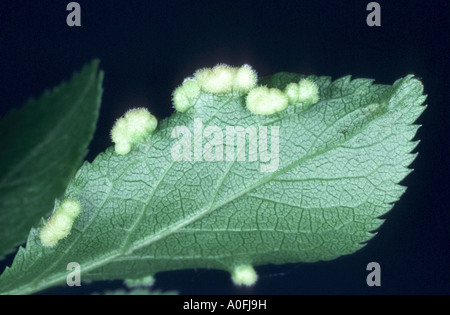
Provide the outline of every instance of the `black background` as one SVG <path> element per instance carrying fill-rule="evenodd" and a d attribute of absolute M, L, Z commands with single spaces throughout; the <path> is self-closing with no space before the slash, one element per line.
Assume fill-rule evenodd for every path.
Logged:
<path fill-rule="evenodd" d="M 262 76 L 284 71 L 331 76 L 335 79 L 345 75 L 375 78 L 377 83 L 391 84 L 397 79 L 410 73 L 422 78 L 429 107 L 417 122 L 423 125 L 415 138 L 422 140 L 416 151 L 421 152 L 411 167 L 416 170 L 401 183 L 409 187 L 404 196 L 385 217 L 386 221 L 369 244 L 357 253 L 329 262 L 256 267 L 261 279 L 252 289 L 241 289 L 233 286 L 227 273 L 221 271 L 193 270 L 161 273 L 157 275 L 156 289 L 177 290 L 182 294 L 450 294 L 449 213 L 449 112 L 448 56 L 449 6 L 447 1 L 377 1 L 381 6 L 381 27 L 369 27 L 366 23 L 368 1 L 237 1 L 148 1 L 140 0 L 78 1 L 82 10 L 82 27 L 66 26 L 66 6 L 70 1 L 33 1 L 1 0 L 0 8 L 0 117 L 13 107 L 19 107 L 31 96 L 38 96 L 43 91 L 58 84 L 93 58 L 99 58 L 105 74 L 103 102 L 97 130 L 90 148 L 88 161 L 110 146 L 109 131 L 115 120 L 131 107 L 145 106 L 160 119 L 172 114 L 171 95 L 173 89 L 198 68 L 223 63 L 234 65 L 251 64 Z M 80 288 L 59 287 L 43 292 L 57 294 L 79 294 L 122 286 L 120 281 L 86 284 Z M 373 260 L 381 265 L 382 287 L 366 286 L 366 265 Z M 13 260 L 11 255 L 6 262 L 0 263 L 0 271 Z"/>

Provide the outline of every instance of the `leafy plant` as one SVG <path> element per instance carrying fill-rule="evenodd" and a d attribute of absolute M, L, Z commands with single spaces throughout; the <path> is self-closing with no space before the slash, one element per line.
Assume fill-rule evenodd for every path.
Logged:
<path fill-rule="evenodd" d="M 71 222 L 68 236 L 57 239 L 53 244 L 42 242 L 39 232 L 52 221 L 38 223 L 30 232 L 25 249 L 20 247 L 11 267 L 6 269 L 0 277 L 0 294 L 22 294 L 33 293 L 65 282 L 69 261 L 81 264 L 83 280 L 128 279 L 148 278 L 161 271 L 191 268 L 211 268 L 229 271 L 235 284 L 253 285 L 258 277 L 252 266 L 328 260 L 355 252 L 366 244 L 383 221 L 379 217 L 389 211 L 406 189 L 398 184 L 410 171 L 408 167 L 417 154 L 410 154 L 417 144 L 412 140 L 418 128 L 414 123 L 425 108 L 422 83 L 410 75 L 398 80 L 392 86 L 375 84 L 369 79 L 351 80 L 349 76 L 333 81 L 329 77 L 305 76 L 289 73 L 280 73 L 258 80 L 253 70 L 248 66 L 237 68 L 218 66 L 212 69 L 201 69 L 174 92 L 175 113 L 157 126 L 153 116 L 142 109 L 133 110 L 117 121 L 111 135 L 115 143 L 91 163 L 85 162 L 69 183 L 61 199 L 76 201 L 81 205 L 81 213 Z M 84 90 L 95 82 L 98 100 L 100 76 L 96 76 L 96 68 L 92 65 L 82 72 L 74 90 Z M 73 100 L 74 96 L 68 92 L 58 94 L 58 99 Z M 14 217 L 14 211 L 2 203 L 2 212 Z M 53 216 L 60 212 L 61 205 L 58 201 Z M 50 162 L 53 155 L 49 155 L 43 165 Z M 75 102 L 70 106 L 77 107 L 82 104 Z M 251 142 L 255 134 L 258 141 Z"/>
<path fill-rule="evenodd" d="M 37 100 L 31 99 L 19 110 L 13 110 L 0 121 L 0 141 L 1 147 L 0 166 L 0 258 L 13 251 L 15 247 L 24 242 L 32 226 L 52 209 L 55 199 L 60 197 L 64 192 L 69 181 L 81 164 L 87 152 L 87 147 L 93 135 L 97 121 L 101 102 L 103 73 L 97 71 L 99 61 L 94 61 L 88 65 L 68 83 L 64 83 L 52 90 L 46 92 Z"/>

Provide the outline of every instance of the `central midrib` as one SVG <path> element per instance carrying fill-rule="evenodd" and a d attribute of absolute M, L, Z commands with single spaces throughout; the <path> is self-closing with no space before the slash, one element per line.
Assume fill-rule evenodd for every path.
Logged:
<path fill-rule="evenodd" d="M 218 204 L 216 204 L 215 199 L 222 186 L 224 177 L 216 189 L 213 198 L 214 201 L 207 207 L 201 208 L 198 214 L 178 222 L 163 230 L 155 236 L 152 236 L 142 242 L 135 242 L 127 254 L 130 254 L 139 249 L 147 246 L 159 240 L 196 221 L 206 215 L 245 195 L 251 191 L 265 184 L 274 178 L 289 171 L 302 163 L 340 147 L 344 143 L 348 141 L 360 133 L 370 125 L 370 123 L 366 123 L 361 129 L 351 135 L 341 139 L 333 146 L 328 146 L 321 150 L 315 152 L 309 155 L 305 155 L 301 158 L 290 163 L 276 171 L 268 174 L 268 176 L 263 177 L 247 188 L 243 190 L 238 194 L 233 196 Z M 384 113 L 372 119 L 372 121 L 378 119 L 386 113 Z M 229 171 L 236 161 L 235 159 L 227 171 Z M 354 109 L 357 110 L 362 107 L 359 107 Z M 350 113 L 346 113 L 345 117 Z"/>

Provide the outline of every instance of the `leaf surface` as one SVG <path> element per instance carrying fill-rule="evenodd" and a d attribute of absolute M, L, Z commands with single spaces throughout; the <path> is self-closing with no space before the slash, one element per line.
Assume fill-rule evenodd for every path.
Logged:
<path fill-rule="evenodd" d="M 67 83 L 63 83 L 50 91 L 46 91 L 40 98 L 29 100 L 21 109 L 12 111 L 0 121 L 0 144 L 1 148 L 0 165 L 0 258 L 12 251 L 18 245 L 24 242 L 31 228 L 38 223 L 40 218 L 53 209 L 54 200 L 63 194 L 69 181 L 81 164 L 87 152 L 87 148 L 95 130 L 101 102 L 103 74 L 98 72 L 98 60 L 86 66 Z"/>
<path fill-rule="evenodd" d="M 372 80 L 345 77 L 332 82 L 329 77 L 308 77 L 319 86 L 320 101 L 307 109 L 292 105 L 282 112 L 268 116 L 253 115 L 245 108 L 245 95 L 238 93 L 212 94 L 202 92 L 192 108 L 183 114 L 177 113 L 160 123 L 158 130 L 124 156 L 117 155 L 111 147 L 98 156 L 92 164 L 85 163 L 71 182 L 64 196 L 80 200 L 83 209 L 70 235 L 53 248 L 44 248 L 39 241 L 39 228 L 31 231 L 26 248 L 20 250 L 13 264 L 0 278 L 0 293 L 31 293 L 65 282 L 68 262 L 78 262 L 82 267 L 82 280 L 139 278 L 162 271 L 191 268 L 212 268 L 230 271 L 242 264 L 256 265 L 329 260 L 354 252 L 364 246 L 383 221 L 378 217 L 388 212 L 406 189 L 398 184 L 410 171 L 408 167 L 415 157 L 411 152 L 418 143 L 412 141 L 418 127 L 414 123 L 424 109 L 423 87 L 418 80 L 409 76 L 396 81 L 393 86 L 372 84 Z M 246 141 L 246 161 L 238 161 L 236 151 L 232 160 L 212 161 L 189 161 L 174 161 L 171 151 L 178 138 L 171 138 L 174 127 L 185 126 L 192 132 L 192 152 L 196 141 L 201 141 L 204 148 L 211 139 L 195 135 L 194 119 L 201 119 L 203 127 L 216 126 L 225 133 L 227 126 L 258 127 L 267 126 L 269 134 L 275 134 L 272 127 L 279 127 L 279 163 L 273 172 L 262 172 L 264 148 L 258 144 L 258 160 L 248 161 L 250 146 Z M 296 74 L 281 73 L 263 80 L 268 86 L 281 88 L 304 77 Z M 237 148 L 236 142 L 229 144 L 224 139 L 223 150 Z"/>

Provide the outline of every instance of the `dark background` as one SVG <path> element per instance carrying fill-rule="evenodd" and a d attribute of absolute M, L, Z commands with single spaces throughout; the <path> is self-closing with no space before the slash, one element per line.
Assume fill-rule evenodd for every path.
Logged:
<path fill-rule="evenodd" d="M 94 58 L 99 58 L 105 74 L 103 102 L 97 131 L 90 148 L 88 161 L 110 146 L 109 131 L 115 120 L 131 107 L 145 106 L 160 119 L 172 114 L 171 92 L 197 69 L 222 62 L 234 65 L 251 64 L 262 76 L 284 71 L 331 76 L 335 79 L 348 74 L 358 77 L 375 78 L 377 83 L 390 84 L 410 72 L 423 79 L 428 107 L 417 123 L 423 124 L 415 138 L 422 140 L 417 150 L 421 153 L 411 166 L 416 170 L 401 183 L 409 189 L 388 215 L 379 232 L 366 247 L 354 254 L 329 262 L 257 267 L 261 279 L 253 289 L 241 289 L 233 286 L 227 273 L 221 271 L 193 270 L 162 273 L 157 275 L 156 289 L 177 290 L 182 294 L 450 294 L 449 213 L 449 111 L 448 56 L 449 6 L 447 1 L 377 1 L 381 6 L 381 27 L 369 27 L 366 23 L 368 1 L 246 1 L 240 0 L 218 1 L 150 1 L 140 0 L 78 1 L 82 10 L 82 27 L 66 26 L 66 6 L 70 1 L 33 1 L 1 0 L 0 8 L 0 117 L 13 107 L 19 107 L 31 96 L 38 96 L 46 89 L 56 85 Z M 121 287 L 121 281 L 85 285 L 80 288 L 60 287 L 43 293 L 81 294 L 104 289 Z M 381 265 L 382 287 L 366 286 L 366 265 L 373 260 Z M 13 260 L 11 255 L 6 262 L 0 263 L 0 271 Z"/>

